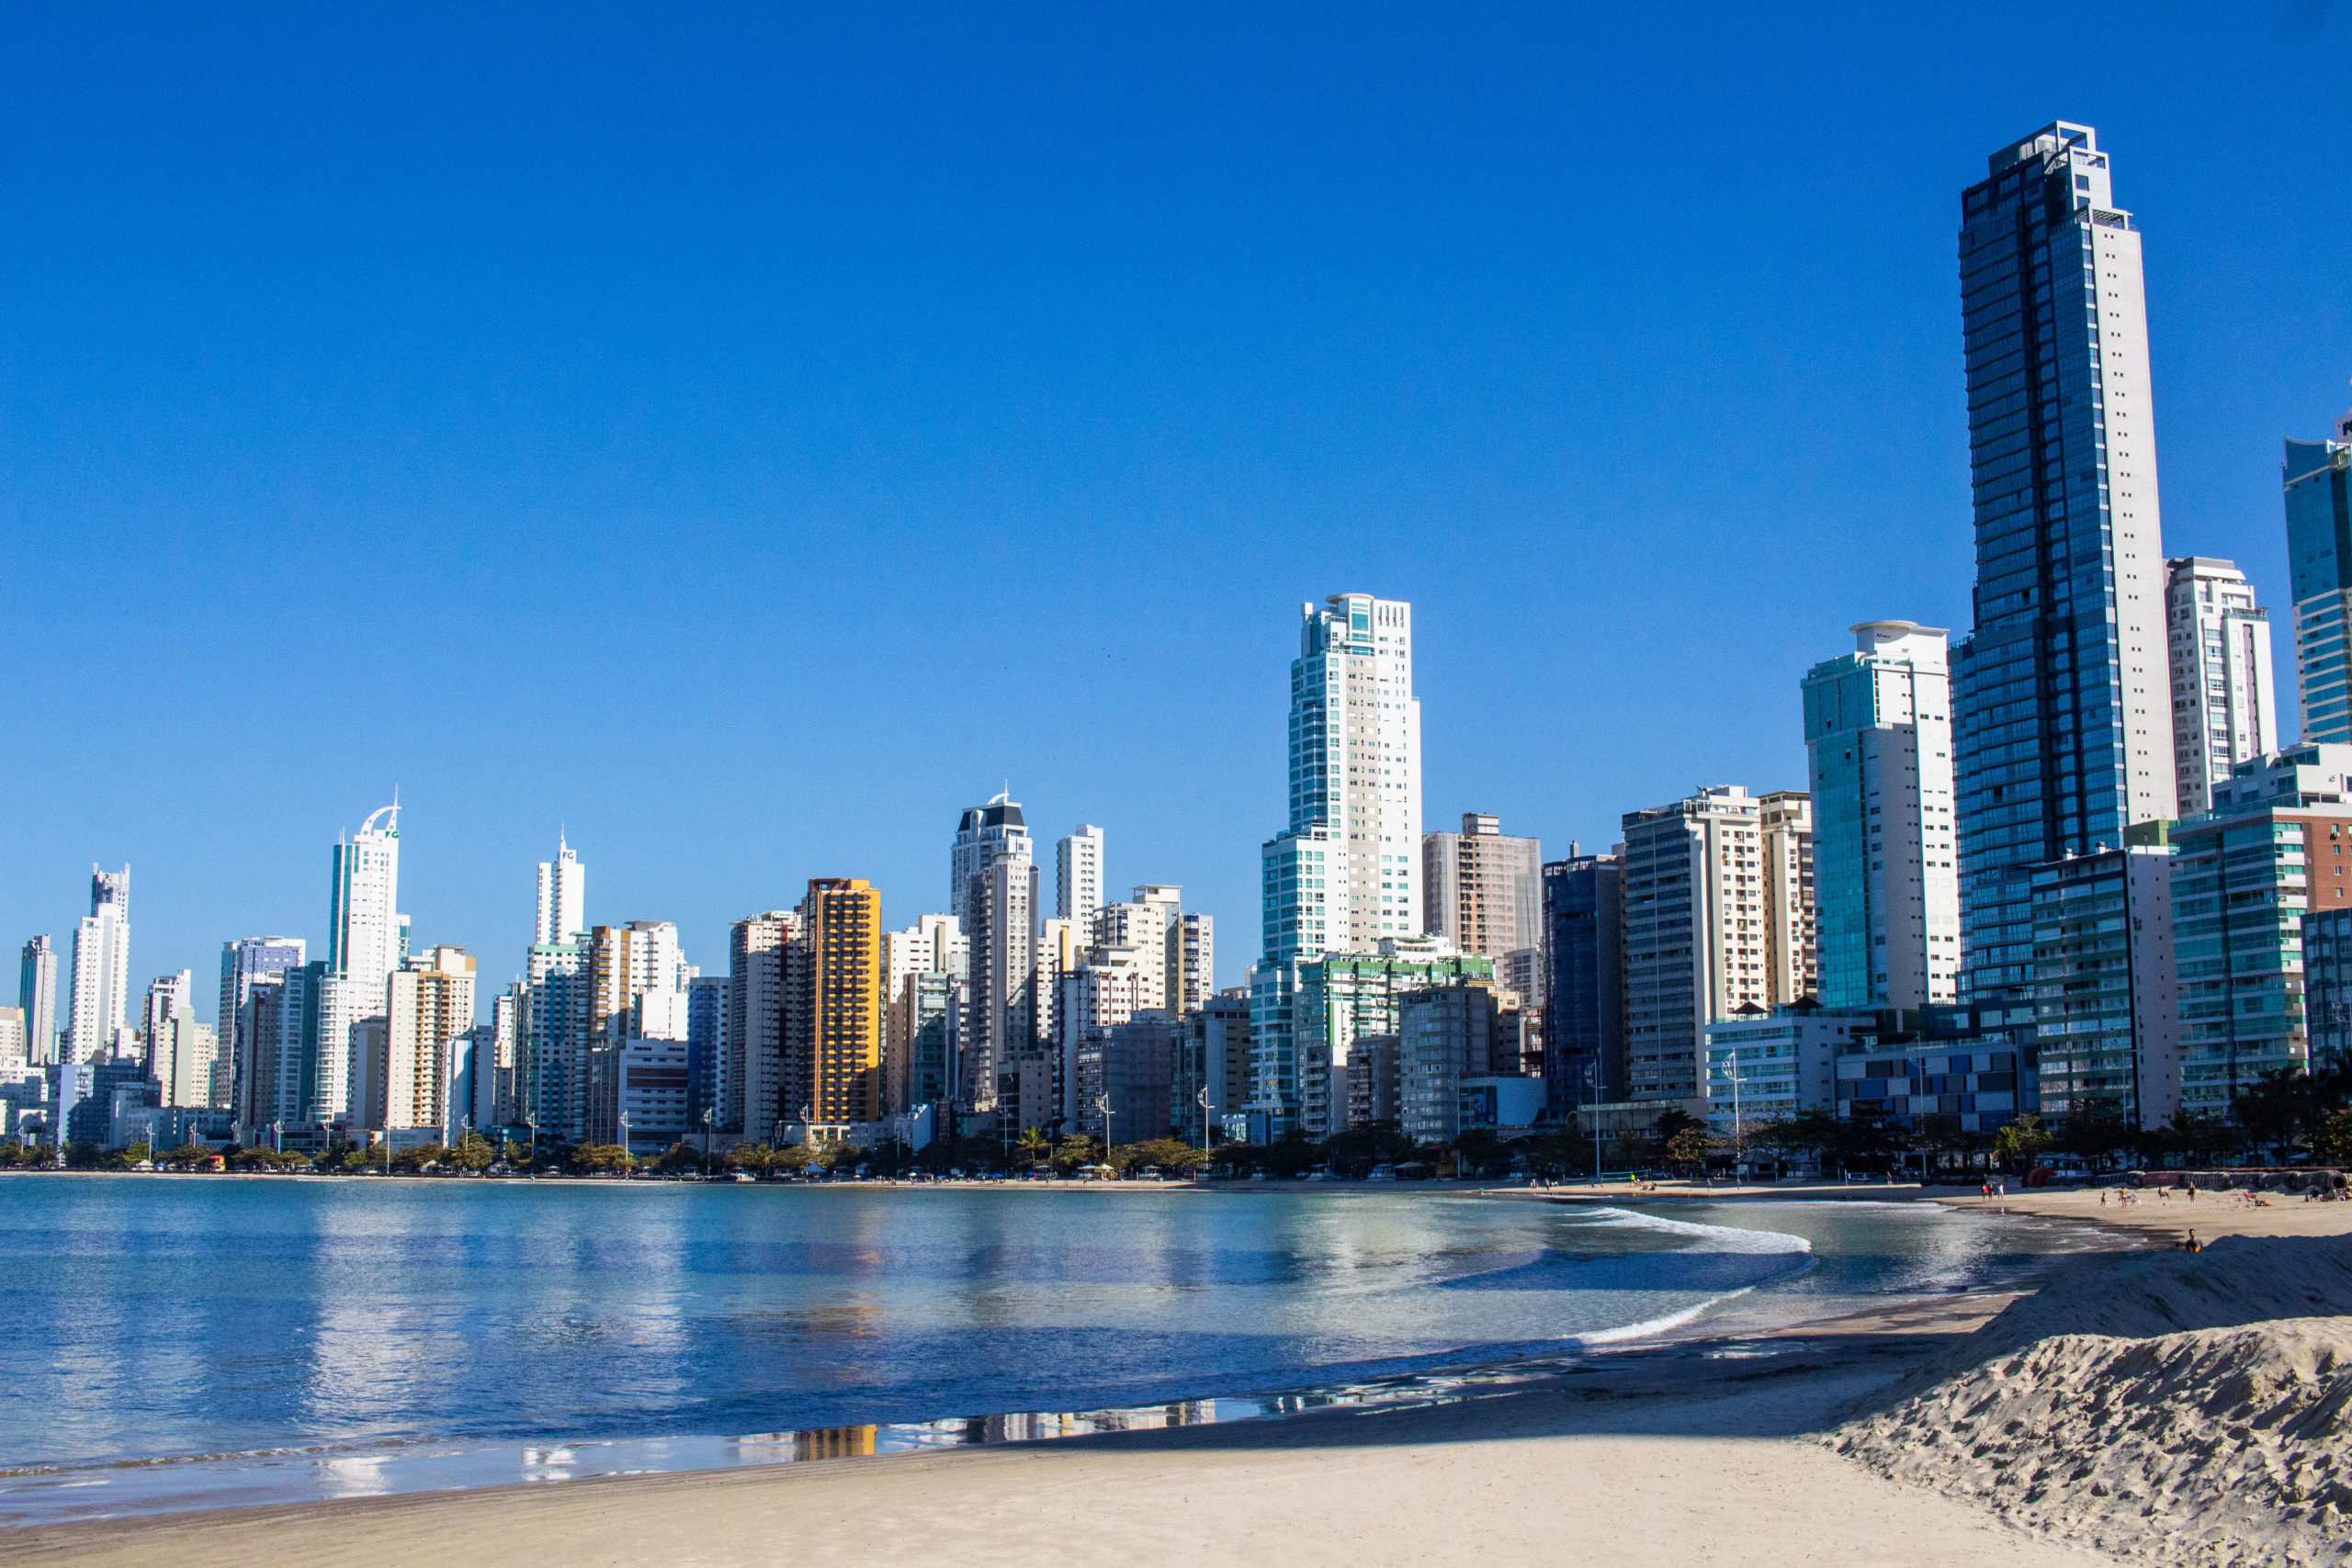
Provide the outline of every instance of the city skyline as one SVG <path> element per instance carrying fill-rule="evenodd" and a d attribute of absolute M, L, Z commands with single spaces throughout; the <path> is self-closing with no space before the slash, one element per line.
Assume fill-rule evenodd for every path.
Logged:
<path fill-rule="evenodd" d="M 837 707 L 734 671 L 809 667 L 810 650 L 776 607 L 840 592 L 844 580 L 806 551 L 776 555 L 747 532 L 754 515 L 802 517 L 838 553 L 939 547 L 957 493 L 928 461 L 904 465 L 907 503 L 861 511 L 837 487 L 873 463 L 819 465 L 824 482 L 806 492 L 755 483 L 763 506 L 714 500 L 708 470 L 650 491 L 641 474 L 599 496 L 579 547 L 433 406 L 401 401 L 322 470 L 265 431 L 222 450 L 241 478 L 115 457 L 96 465 L 107 494 L 27 445 L 11 446 L 17 561 L 56 624 L 87 624 L 88 547 L 136 494 L 155 503 L 125 523 L 120 558 L 175 561 L 188 575 L 64 664 L 32 623 L 12 625 L 31 741 L 0 763 L 12 799 L 25 804 L 0 830 L 0 919 L 65 951 L 92 861 L 140 872 L 132 985 L 209 967 L 220 942 L 283 930 L 325 953 L 314 848 L 401 788 L 421 849 L 406 878 L 421 943 L 455 943 L 484 956 L 486 982 L 504 979 L 517 876 L 563 828 L 596 864 L 600 919 L 669 919 L 706 961 L 723 952 L 727 921 L 791 904 L 807 876 L 871 879 L 894 926 L 930 908 L 943 817 L 1010 779 L 1044 841 L 1090 821 L 1108 831 L 1111 886 L 1162 876 L 1228 933 L 1219 980 L 1236 984 L 1250 954 L 1258 868 L 1231 822 L 1280 820 L 1280 604 L 1340 591 L 1411 601 L 1427 648 L 1422 824 L 1491 813 L 1555 847 L 1606 849 L 1622 811 L 1722 782 L 1766 792 L 1805 781 L 1792 678 L 1823 656 L 1839 626 L 1883 616 L 1971 626 L 1962 355 L 1951 296 L 1951 192 L 1980 171 L 1984 147 L 2056 113 L 2098 126 L 2152 239 L 2149 343 L 2169 523 L 2165 554 L 2236 560 L 2278 616 L 2288 610 L 2277 444 L 2335 427 L 2352 351 L 2315 281 L 2335 276 L 2352 231 L 2291 199 L 2295 159 L 2218 169 L 2203 131 L 2258 90 L 2276 39 L 2216 24 L 2091 68 L 1987 68 L 1894 114 L 1872 94 L 1775 92 L 1736 142 L 1724 113 L 1644 117 L 1663 154 L 1689 171 L 1675 203 L 1705 197 L 1740 230 L 1736 256 L 1625 251 L 1612 237 L 1662 198 L 1561 160 L 1621 102 L 1605 91 L 1537 135 L 1430 144 L 1496 156 L 1500 205 L 1474 209 L 1472 231 L 1512 255 L 1568 258 L 1544 279 L 1453 250 L 1432 258 L 1469 282 L 1465 359 L 1418 324 L 1433 302 L 1406 265 L 1419 252 L 1362 228 L 1371 209 L 1361 174 L 1309 199 L 1374 243 L 1369 267 L 1343 265 L 1339 314 L 1310 313 L 1276 344 L 1319 352 L 1370 383 L 1463 400 L 1476 426 L 1310 399 L 1315 418 L 1363 428 L 1327 454 L 1265 400 L 1305 386 L 1258 353 L 1192 391 L 1227 386 L 1257 447 L 1230 464 L 1197 422 L 1173 426 L 1174 451 L 1193 465 L 1148 465 L 1165 490 L 1109 486 L 1091 465 L 1065 499 L 1008 507 L 1004 492 L 972 515 L 983 553 L 1006 583 L 1006 633 L 993 656 L 1014 690 L 1069 693 L 1069 716 L 1001 731 L 964 725 L 918 759 L 895 750 L 922 728 L 906 674 L 957 658 L 950 619 L 894 591 L 864 622 L 887 654 L 846 672 Z M 627 580 L 647 596 L 631 614 L 680 630 L 628 682 L 629 732 L 548 717 L 602 637 L 580 596 L 619 571 L 617 518 L 681 529 L 673 576 Z M 189 734 L 221 735 L 253 700 L 231 670 L 269 671 L 272 711 L 345 699 L 363 673 L 395 718 L 330 728 L 183 773 L 128 770 L 119 762 L 141 715 L 174 715 Z M 111 386 L 48 355 L 104 329 L 38 275 L 15 275 L 48 407 L 8 439 L 86 453 L 142 425 Z M 425 581 L 447 583 L 450 597 L 356 664 L 342 626 L 176 551 L 184 530 L 232 529 L 246 559 L 307 541 L 323 592 L 355 631 L 416 608 Z M 452 480 L 480 482 L 446 535 L 401 534 L 417 572 L 357 575 L 334 520 L 379 505 L 387 524 L 415 516 L 419 492 L 375 460 L 447 440 Z M 1840 114 L 1891 141 L 1869 214 L 1829 199 L 1806 168 L 1815 121 Z M 1133 575 L 1135 555 L 1108 536 L 1177 533 L 1188 554 L 1152 547 L 1166 623 L 1140 641 L 1115 617 L 1103 585 Z M 1571 592 L 1579 615 L 1535 633 L 1452 569 L 1471 555 L 1517 570 L 1528 603 Z M 1091 355 L 1028 365 L 1035 410 L 1065 411 L 1075 389 L 1134 390 L 1128 373 Z M 1243 305 L 1281 280 L 1203 250 L 1184 311 Z M 1337 156 L 1343 170 L 1388 167 L 1360 113 L 1328 149 L 1272 127 L 1281 159 Z M 890 766 L 857 782 L 810 777 L 802 746 L 882 743 Z M 1982 46 L 1926 29 L 1882 39 L 1890 60 L 1990 58 Z M 2329 111 L 2292 103 L 2263 118 L 2270 134 L 2312 149 L 2331 144 Z M 1515 130 L 1557 85 L 1499 66 L 1489 83 Z M 1860 318 L 1833 324 L 1815 254 L 1870 233 L 1836 306 Z M 1037 189 L 1054 172 L 1027 126 L 981 124 Z M 1377 45 L 1340 66 L 1333 87 L 1406 82 L 1400 54 Z M 534 382 L 514 416 L 569 431 L 603 387 L 571 403 Z M 755 425 L 737 367 L 709 427 L 730 454 Z M 1701 508 L 1630 475 L 1705 471 L 1722 491 Z M 1010 430 L 1014 471 L 1061 471 L 1026 418 Z M 1500 714 L 1521 714 L 1524 765 L 1504 769 L 1484 736 Z M 1122 141 L 1106 174 L 1165 175 L 1156 145 Z M 385 322 L 454 332 L 461 322 L 402 298 Z M 312 502 L 270 500 L 247 481 L 268 473 L 318 487 Z M 1080 178 L 1064 197 L 1131 213 L 1110 180 Z M 720 746 L 690 766 L 658 739 L 665 726 Z M 2167 107 L 2193 52 L 2206 93 L 2197 110 Z M 186 322 L 209 352 L 239 316 L 198 310 Z M 836 864 L 825 846 L 845 823 L 878 853 Z M 1904 515 L 1917 548 L 1874 552 L 1871 528 Z M 636 320 L 626 302 L 591 290 L 570 300 L 612 322 Z M 2293 242 L 2250 254 L 2244 237 L 2280 213 Z M 1672 733 L 1642 721 L 1666 692 L 1684 705 Z M 42 186 L 30 199 L 61 220 L 84 197 Z M 163 403 L 209 408 L 183 379 L 161 377 Z M 550 631 L 527 656 L 499 629 L 510 621 Z M 966 364 L 927 417 L 967 408 Z M 449 365 L 432 387 L 473 387 L 480 367 Z M 1136 452 L 1127 403 L 1102 434 Z M 673 450 L 686 426 L 653 421 L 652 450 Z M 1682 529 L 1694 547 L 1654 552 L 1653 530 Z M 1430 215 L 1455 213 L 1430 187 L 1407 195 Z M 1313 504 L 1298 500 L 1301 476 L 1337 481 Z M 542 209 L 511 235 L 536 255 Z M 481 765 L 524 736 L 518 766 Z M 815 297 L 839 303 L 839 279 L 815 279 Z M 662 144 L 664 157 L 695 146 L 695 132 Z"/>

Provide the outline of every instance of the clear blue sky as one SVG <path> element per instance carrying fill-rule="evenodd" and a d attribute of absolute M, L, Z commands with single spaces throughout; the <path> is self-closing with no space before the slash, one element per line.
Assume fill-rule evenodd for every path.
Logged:
<path fill-rule="evenodd" d="M 2319 5 L 1897 7 L 1252 6 L 105 6 L 57 4 L 0 14 L 0 512 L 6 738 L 0 749 L 0 934 L 70 933 L 93 862 L 132 864 L 135 978 L 189 965 L 208 999 L 222 939 L 269 931 L 324 939 L 330 842 L 401 789 L 404 904 L 420 939 L 472 947 L 492 988 L 521 965 L 537 862 L 567 824 L 599 919 L 675 919 L 706 969 L 723 970 L 725 923 L 831 874 L 871 877 L 894 925 L 942 906 L 955 817 L 1010 780 L 1040 836 L 1103 824 L 1112 885 L 1173 881 L 1218 919 L 1222 980 L 1257 956 L 1256 846 L 1283 824 L 1285 688 L 1300 601 L 1353 589 L 1414 602 L 1430 827 L 1483 809 L 1556 851 L 1702 782 L 1803 784 L 1797 679 L 1864 617 L 1968 626 L 1971 556 L 1954 246 L 1959 193 L 1995 146 L 2059 117 L 2095 124 L 2145 236 L 2167 549 L 2238 558 L 2286 627 L 2278 438 L 2318 435 L 2352 398 L 2346 17 Z"/>

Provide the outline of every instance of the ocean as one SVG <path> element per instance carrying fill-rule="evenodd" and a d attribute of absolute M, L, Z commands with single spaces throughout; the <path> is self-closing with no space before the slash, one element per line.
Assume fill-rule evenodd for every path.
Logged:
<path fill-rule="evenodd" d="M 809 1457 L 1171 1419 L 1224 1419 L 1442 1382 L 1453 1370 L 1577 1351 L 1737 1314 L 1814 1315 L 1889 1294 L 1962 1289 L 1988 1278 L 2019 1246 L 2015 1229 L 1914 1203 L 1611 1209 L 1414 1190 L 1247 1191 L 17 1175 L 0 1177 L 0 1303 L 14 1352 L 0 1387 L 0 1523 Z"/>

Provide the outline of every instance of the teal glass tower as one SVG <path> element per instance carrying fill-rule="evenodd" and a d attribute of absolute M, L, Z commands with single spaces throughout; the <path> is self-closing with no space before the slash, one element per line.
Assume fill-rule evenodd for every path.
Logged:
<path fill-rule="evenodd" d="M 2347 653 L 2347 634 L 2352 632 L 2352 412 L 2337 422 L 2337 439 L 2315 442 L 2286 440 L 2282 479 L 2295 606 L 2297 678 L 2301 707 L 2301 740 L 2352 743 L 2352 653 Z"/>

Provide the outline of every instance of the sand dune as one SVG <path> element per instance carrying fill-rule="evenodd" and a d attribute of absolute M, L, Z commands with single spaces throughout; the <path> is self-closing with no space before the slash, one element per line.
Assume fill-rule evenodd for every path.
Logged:
<path fill-rule="evenodd" d="M 1826 1438 L 1832 1448 L 1897 1481 L 1983 1503 L 2016 1524 L 2142 1561 L 2213 1568 L 2238 1563 L 2338 1562 L 2352 1552 L 2352 1458 L 2343 1457 L 2352 1431 L 2352 1238 L 2231 1238 L 2198 1253 L 2152 1253 L 2077 1269 L 1936 1355 L 1873 1413 L 1860 1416 Z"/>

